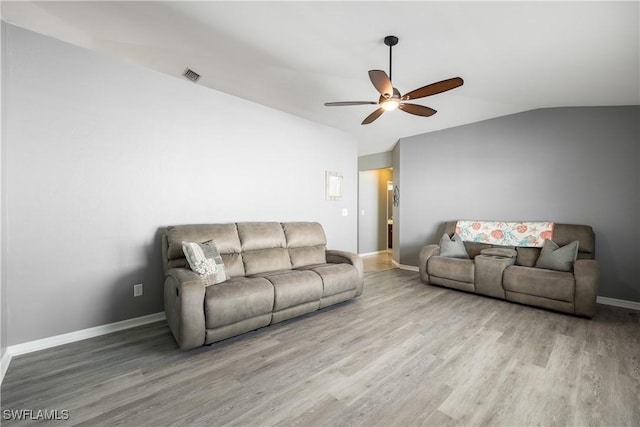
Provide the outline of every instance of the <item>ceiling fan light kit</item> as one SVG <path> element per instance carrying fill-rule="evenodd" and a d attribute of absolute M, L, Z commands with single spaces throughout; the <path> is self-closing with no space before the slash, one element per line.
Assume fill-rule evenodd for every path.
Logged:
<path fill-rule="evenodd" d="M 391 111 L 397 109 L 400 104 L 397 100 L 389 99 L 390 100 L 385 100 L 381 105 L 384 110 L 387 111 Z"/>
<path fill-rule="evenodd" d="M 428 117 L 436 113 L 434 109 L 417 104 L 409 103 L 405 101 L 422 98 L 440 93 L 462 86 L 464 82 L 462 78 L 456 77 L 427 85 L 409 92 L 403 96 L 397 88 L 393 87 L 392 80 L 392 47 L 396 45 L 399 41 L 398 37 L 390 35 L 384 38 L 385 45 L 389 46 L 389 74 L 382 70 L 370 70 L 368 74 L 373 85 L 380 94 L 378 102 L 365 101 L 327 102 L 324 106 L 378 105 L 379 108 L 364 119 L 362 123 L 363 125 L 371 123 L 386 111 L 391 111 L 398 109 L 413 115 Z"/>

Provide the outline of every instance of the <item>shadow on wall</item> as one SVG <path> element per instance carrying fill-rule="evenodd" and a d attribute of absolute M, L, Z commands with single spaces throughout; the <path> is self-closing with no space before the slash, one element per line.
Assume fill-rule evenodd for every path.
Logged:
<path fill-rule="evenodd" d="M 425 245 L 432 244 L 439 244 L 440 240 L 442 236 L 445 231 L 446 222 L 442 222 L 431 228 L 433 229 L 428 233 L 426 241 L 425 240 Z"/>
<path fill-rule="evenodd" d="M 116 280 L 112 286 L 113 293 L 110 299 L 110 317 L 123 320 L 149 315 L 164 311 L 163 298 L 164 278 L 162 260 L 162 235 L 166 229 L 162 228 L 157 230 L 151 242 L 142 248 L 146 253 L 144 265 L 124 273 Z M 134 284 L 143 284 L 143 295 L 134 297 Z"/>
<path fill-rule="evenodd" d="M 418 258 L 420 252 L 424 246 L 431 244 L 439 244 L 440 240 L 442 236 L 445 231 L 445 226 L 447 221 L 453 221 L 448 219 L 449 220 L 434 223 L 430 223 L 428 229 L 426 226 L 422 231 L 426 233 L 424 241 L 415 245 L 407 246 L 402 248 L 402 252 L 403 256 L 412 257 L 417 260 Z M 415 265 L 418 265 L 417 261 L 416 261 Z"/>
<path fill-rule="evenodd" d="M 620 298 L 619 296 L 608 295 L 601 290 L 610 288 L 610 286 L 603 286 L 603 277 L 607 278 L 606 280 L 611 282 L 616 285 L 616 288 L 624 291 L 624 299 L 632 301 L 640 301 L 640 290 L 636 282 L 632 283 L 626 282 L 621 278 L 625 276 L 625 272 L 621 271 L 626 267 L 615 255 L 613 247 L 606 233 L 598 233 L 596 230 L 596 246 L 595 259 L 600 261 L 600 283 L 598 295 L 605 297 Z M 608 262 L 601 262 L 602 258 L 608 260 Z"/>

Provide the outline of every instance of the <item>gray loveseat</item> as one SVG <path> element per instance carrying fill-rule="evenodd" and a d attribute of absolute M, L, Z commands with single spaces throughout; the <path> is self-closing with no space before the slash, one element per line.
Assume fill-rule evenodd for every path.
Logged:
<path fill-rule="evenodd" d="M 205 224 L 169 226 L 163 234 L 164 302 L 167 321 L 172 332 L 181 349 L 186 350 L 215 342 L 354 298 L 362 293 L 364 280 L 362 260 L 358 255 L 349 252 L 326 249 L 326 239 L 322 225 L 314 222 L 242 222 L 225 224 Z M 202 243 L 213 240 L 222 259 L 228 280 L 207 287 L 198 274 L 190 270 L 181 245 L 184 241 Z"/>
<path fill-rule="evenodd" d="M 591 227 L 585 225 L 555 224 L 552 240 L 562 247 L 574 241 L 579 241 L 579 253 L 571 271 L 558 271 L 535 267 L 541 251 L 539 248 L 526 247 L 504 247 L 475 242 L 464 241 L 464 245 L 470 259 L 453 258 L 440 256 L 440 246 L 431 244 L 423 247 L 419 255 L 419 272 L 422 281 L 432 284 L 485 295 L 520 303 L 592 318 L 595 312 L 599 272 L 598 264 L 595 258 L 595 236 Z M 451 236 L 456 230 L 456 221 L 445 223 L 444 232 Z"/>

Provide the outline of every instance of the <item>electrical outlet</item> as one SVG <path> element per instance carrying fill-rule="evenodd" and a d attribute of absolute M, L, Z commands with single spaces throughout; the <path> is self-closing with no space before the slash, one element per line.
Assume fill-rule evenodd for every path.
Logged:
<path fill-rule="evenodd" d="M 133 287 L 133 293 L 134 297 L 142 296 L 143 294 L 143 284 L 141 283 L 137 284 L 136 283 Z"/>

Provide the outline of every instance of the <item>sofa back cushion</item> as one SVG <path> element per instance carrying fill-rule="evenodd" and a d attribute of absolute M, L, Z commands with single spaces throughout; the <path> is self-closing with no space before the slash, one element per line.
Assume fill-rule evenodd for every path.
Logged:
<path fill-rule="evenodd" d="M 486 243 L 472 242 L 465 241 L 463 242 L 469 258 L 474 259 L 478 255 L 480 255 L 482 250 L 490 248 L 495 247 L 495 245 L 487 244 Z"/>
<path fill-rule="evenodd" d="M 595 259 L 595 235 L 592 226 L 571 224 L 556 224 L 554 230 L 553 241 L 560 246 L 564 246 L 574 241 L 578 240 L 579 244 L 578 259 Z"/>
<path fill-rule="evenodd" d="M 286 248 L 270 248 L 266 249 L 261 249 L 246 251 L 243 254 L 244 267 L 246 276 L 249 276 L 276 271 L 286 270 L 290 270 L 292 267 Z"/>
<path fill-rule="evenodd" d="M 224 263 L 226 273 L 229 277 L 244 276 L 245 274 L 241 251 L 241 245 L 236 226 L 236 224 L 197 224 L 170 226 L 166 229 L 165 234 L 164 251 L 165 271 L 170 268 L 189 267 L 182 248 L 182 241 L 191 242 L 202 243 L 213 240 Z"/>
<path fill-rule="evenodd" d="M 552 240 L 560 246 L 564 246 L 576 240 L 579 240 L 579 250 L 577 259 L 595 259 L 595 235 L 591 226 L 586 225 L 566 224 L 555 223 Z M 518 265 L 532 267 L 534 266 L 540 254 L 540 248 L 527 248 L 517 247 L 518 253 L 516 263 Z M 474 242 L 464 242 L 468 254 L 472 258 L 479 254 L 482 249 L 496 246 L 487 244 Z M 451 234 L 455 232 L 457 221 L 449 221 L 444 224 L 444 232 Z"/>
<path fill-rule="evenodd" d="M 521 247 L 516 248 L 517 252 L 516 264 L 520 266 L 529 267 L 534 267 L 539 257 L 541 252 L 541 248 Z"/>
<path fill-rule="evenodd" d="M 280 223 L 276 222 L 241 222 L 237 224 L 238 235 L 240 240 L 243 256 L 244 269 L 247 276 L 273 271 L 291 269 L 292 267 L 286 245 L 286 241 L 283 229 Z"/>
<path fill-rule="evenodd" d="M 326 238 L 322 225 L 316 222 L 241 222 L 226 224 L 197 224 L 170 226 L 165 230 L 163 238 L 164 272 L 171 268 L 189 268 L 182 249 L 182 241 L 201 243 L 213 240 L 223 260 L 228 277 L 249 276 L 264 273 L 326 263 Z"/>
<path fill-rule="evenodd" d="M 480 255 L 481 251 L 484 249 L 493 247 L 493 245 L 477 242 L 463 241 L 464 245 L 469 258 L 474 259 L 478 255 Z M 452 236 L 456 231 L 456 227 L 457 221 L 450 221 L 445 223 L 444 227 L 444 231 L 447 235 Z"/>
<path fill-rule="evenodd" d="M 326 236 L 320 223 L 314 222 L 289 222 L 281 224 L 286 238 L 287 246 L 291 262 L 293 268 L 297 268 L 311 265 L 326 264 Z"/>

